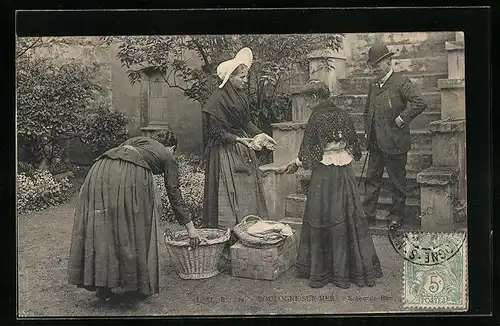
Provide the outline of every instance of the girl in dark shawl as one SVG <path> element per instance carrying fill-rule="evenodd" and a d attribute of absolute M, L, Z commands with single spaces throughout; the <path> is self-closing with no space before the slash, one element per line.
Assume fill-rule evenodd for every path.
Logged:
<path fill-rule="evenodd" d="M 209 227 L 224 227 L 233 228 L 244 216 L 251 214 L 267 218 L 267 210 L 257 160 L 250 137 L 260 134 L 270 142 L 275 144 L 274 140 L 260 131 L 250 120 L 249 102 L 243 91 L 247 82 L 247 74 L 252 62 L 252 54 L 249 48 L 243 48 L 234 59 L 221 63 L 216 70 L 223 82 L 207 101 L 203 108 L 203 118 L 205 129 L 208 133 L 205 154 L 205 183 L 203 212 L 204 226 Z"/>
<path fill-rule="evenodd" d="M 81 188 L 76 206 L 68 268 L 68 279 L 70 283 L 91 291 L 97 290 L 97 297 L 108 301 L 112 296 L 111 288 L 121 288 L 125 290 L 134 291 L 143 297 L 159 293 L 159 270 L 156 220 L 160 214 L 161 200 L 154 182 L 153 174 L 163 173 L 168 196 L 178 222 L 186 227 L 193 247 L 197 246 L 200 240 L 179 190 L 177 164 L 173 155 L 177 141 L 170 131 L 161 130 L 153 134 L 152 138 L 142 137 L 131 138 L 119 146 L 109 150 L 96 159 Z"/>
<path fill-rule="evenodd" d="M 298 277 L 309 279 L 309 287 L 321 287 L 330 282 L 341 288 L 349 288 L 352 281 L 359 286 L 375 286 L 375 279 L 382 276 L 380 263 L 376 253 L 362 205 L 351 161 L 361 159 L 361 152 L 353 122 L 348 113 L 336 107 L 330 99 L 314 108 L 308 121 L 297 159 L 290 162 L 283 172 L 294 173 L 300 166 L 312 170 L 303 222 L 296 266 Z"/>

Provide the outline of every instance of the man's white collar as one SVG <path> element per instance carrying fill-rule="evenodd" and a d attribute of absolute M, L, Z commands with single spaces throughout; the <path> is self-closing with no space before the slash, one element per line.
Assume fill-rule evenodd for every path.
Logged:
<path fill-rule="evenodd" d="M 379 84 L 381 88 L 393 73 L 393 69 L 390 69 L 388 73 L 380 79 Z"/>

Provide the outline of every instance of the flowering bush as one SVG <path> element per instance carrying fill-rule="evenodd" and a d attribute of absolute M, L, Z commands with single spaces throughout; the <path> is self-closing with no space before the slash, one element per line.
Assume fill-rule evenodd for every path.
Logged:
<path fill-rule="evenodd" d="M 204 192 L 204 171 L 199 166 L 199 157 L 192 155 L 177 155 L 177 161 L 179 165 L 179 178 L 180 190 L 186 205 L 192 216 L 193 222 L 196 226 L 200 226 L 202 222 L 201 217 L 202 216 Z M 175 216 L 169 201 L 163 179 L 163 175 L 154 176 L 159 189 L 162 201 L 162 218 L 170 222 L 176 222 Z"/>
<path fill-rule="evenodd" d="M 60 204 L 66 201 L 69 197 L 69 193 L 68 191 L 72 186 L 68 179 L 64 178 L 60 180 L 56 180 L 50 172 L 43 170 L 33 170 L 29 172 L 22 172 L 17 175 L 17 209 L 19 214 L 27 213 L 40 210 L 51 206 Z"/>

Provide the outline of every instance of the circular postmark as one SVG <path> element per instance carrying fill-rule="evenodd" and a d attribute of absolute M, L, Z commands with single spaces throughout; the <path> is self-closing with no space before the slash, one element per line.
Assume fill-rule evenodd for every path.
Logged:
<path fill-rule="evenodd" d="M 462 247 L 466 237 L 466 233 L 442 233 L 420 232 L 410 232 L 389 230 L 388 235 L 391 245 L 399 255 L 409 262 L 419 265 L 437 265 L 452 258 Z"/>

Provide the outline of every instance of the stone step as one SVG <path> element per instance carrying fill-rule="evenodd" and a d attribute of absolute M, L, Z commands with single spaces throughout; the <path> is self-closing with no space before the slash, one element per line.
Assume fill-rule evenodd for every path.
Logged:
<path fill-rule="evenodd" d="M 376 221 L 376 225 L 370 225 L 370 230 L 372 235 L 388 235 L 388 232 L 389 212 L 381 210 L 377 210 Z M 299 240 L 301 235 L 302 223 L 303 217 L 286 217 L 279 220 L 279 222 L 287 224 L 295 231 Z M 403 227 L 399 231 L 405 232 L 412 231 L 416 231 L 420 230 L 420 224 L 418 219 L 409 219 L 408 222 L 410 223 L 405 223 Z"/>
<path fill-rule="evenodd" d="M 412 150 L 431 150 L 432 146 L 431 132 L 426 129 L 414 129 L 410 131 L 411 135 L 412 143 Z M 357 131 L 359 141 L 361 148 L 365 149 L 367 146 L 367 142 L 362 129 Z"/>
<path fill-rule="evenodd" d="M 431 166 L 432 162 L 432 150 L 413 150 L 408 152 L 406 169 L 408 173 L 417 173 L 422 171 Z M 362 154 L 362 158 L 358 161 L 353 161 L 352 164 L 355 171 L 361 171 L 367 154 L 367 152 L 365 149 Z M 366 173 L 366 166 L 365 171 Z"/>
<path fill-rule="evenodd" d="M 406 73 L 411 72 L 415 73 L 419 72 L 421 73 L 425 72 L 430 73 L 440 73 L 447 74 L 448 66 L 448 59 L 446 55 L 441 55 L 443 56 L 431 57 L 397 59 L 393 59 L 393 66 L 395 71 Z M 358 61 L 350 63 L 347 71 L 347 75 L 352 76 L 352 75 L 363 76 L 370 76 L 371 74 L 365 61 Z"/>
<path fill-rule="evenodd" d="M 410 129 L 428 129 L 430 122 L 436 121 L 441 119 L 441 111 L 425 111 L 421 114 L 414 118 L 415 119 L 411 121 L 410 125 Z M 357 130 L 364 128 L 364 122 L 363 113 L 359 112 L 350 113 Z"/>
<path fill-rule="evenodd" d="M 285 216 L 295 218 L 301 218 L 304 214 L 307 196 L 303 194 L 292 194 L 287 196 L 285 202 Z M 420 217 L 420 201 L 415 199 L 410 198 L 406 200 L 406 212 L 405 214 L 409 221 L 413 221 L 409 224 L 415 224 L 419 223 Z M 390 211 L 392 205 L 392 201 L 391 197 L 385 197 L 379 196 L 378 209 L 382 211 Z M 361 200 L 363 200 L 365 196 L 361 196 Z"/>
<path fill-rule="evenodd" d="M 408 187 L 408 191 L 407 198 L 412 198 L 416 200 L 420 200 L 420 187 L 417 183 L 412 180 L 409 180 L 408 184 L 412 187 Z M 309 184 L 309 180 L 302 180 L 296 183 L 296 188 L 297 194 L 302 194 L 307 195 L 307 188 Z M 380 196 L 391 197 L 391 192 L 388 177 L 383 180 L 382 186 L 380 192 Z M 365 194 L 365 186 L 364 182 L 359 183 L 359 189 L 361 195 Z M 357 180 L 359 181 L 359 177 Z"/>
<path fill-rule="evenodd" d="M 335 97 L 335 104 L 347 110 L 355 112 L 363 112 L 367 98 L 367 94 L 366 93 L 362 94 L 353 94 L 339 95 Z M 441 106 L 441 94 L 438 92 L 423 92 L 422 95 L 427 100 L 428 106 L 427 110 L 434 111 L 439 111 Z"/>
<path fill-rule="evenodd" d="M 311 171 L 302 169 L 296 172 L 296 194 L 307 194 L 309 184 L 311 175 Z M 418 172 L 407 171 L 407 182 L 408 198 L 420 199 L 420 187 L 416 180 L 416 176 Z M 384 192 L 388 196 L 390 196 L 390 191 L 391 187 L 387 171 L 384 171 L 381 187 L 381 196 Z M 359 185 L 359 189 L 361 194 L 365 193 L 364 181 L 366 177 L 366 167 L 360 184 L 359 179 L 361 175 L 361 167 L 355 171 L 356 178 Z"/>
<path fill-rule="evenodd" d="M 446 53 L 445 46 L 445 42 L 448 40 L 426 40 L 424 41 L 408 43 L 409 42 L 401 43 L 390 43 L 386 44 L 390 52 L 395 53 L 393 57 L 396 58 L 414 58 L 430 56 L 439 56 Z M 361 45 L 356 47 L 356 51 L 352 51 L 352 57 L 349 58 L 353 61 L 366 61 L 368 57 L 368 52 L 373 43 L 368 44 L 364 42 Z"/>
<path fill-rule="evenodd" d="M 374 79 L 373 76 L 368 76 L 363 75 L 359 76 L 350 76 L 346 78 L 340 79 L 338 81 L 341 90 L 341 94 L 367 94 L 369 87 L 370 83 L 372 83 Z M 438 79 L 443 79 L 448 78 L 447 73 L 438 72 L 438 73 L 419 73 L 407 74 L 406 75 L 413 83 L 419 87 L 422 92 L 438 92 Z"/>

